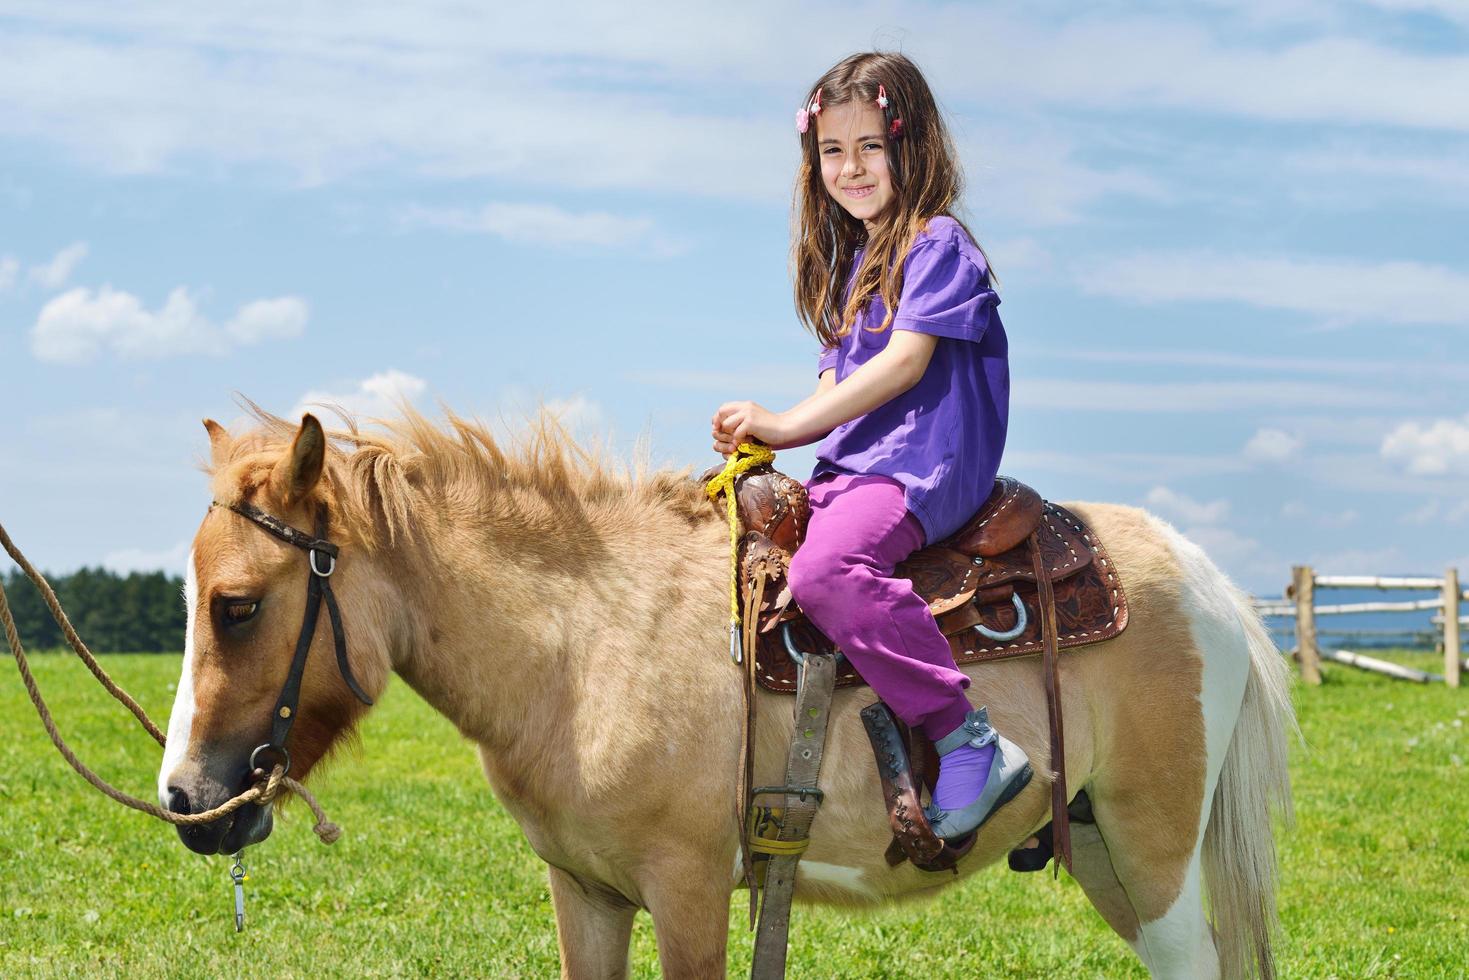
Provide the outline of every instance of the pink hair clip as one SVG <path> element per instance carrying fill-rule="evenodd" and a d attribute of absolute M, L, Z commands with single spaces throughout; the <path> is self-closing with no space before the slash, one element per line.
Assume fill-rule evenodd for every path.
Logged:
<path fill-rule="evenodd" d="M 798 110 L 796 117 L 796 126 L 798 133 L 805 134 L 809 128 L 811 117 L 819 114 L 821 110 L 821 87 L 817 88 L 809 105 Z"/>
<path fill-rule="evenodd" d="M 894 116 L 889 122 L 888 135 L 891 139 L 901 139 L 905 134 L 903 119 Z M 879 84 L 878 91 L 875 101 L 878 106 L 886 116 L 890 104 L 883 84 Z"/>

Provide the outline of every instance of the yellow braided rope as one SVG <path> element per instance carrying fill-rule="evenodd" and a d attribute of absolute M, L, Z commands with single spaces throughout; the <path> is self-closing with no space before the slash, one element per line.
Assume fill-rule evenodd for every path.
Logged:
<path fill-rule="evenodd" d="M 742 442 L 728 458 L 723 471 L 708 482 L 705 489 L 709 498 L 716 503 L 720 492 L 725 494 L 731 546 L 730 601 L 731 618 L 730 622 L 731 630 L 738 629 L 740 622 L 738 571 L 738 549 L 740 533 L 735 486 L 737 476 L 755 466 L 773 462 L 776 454 L 769 447 L 757 442 Z"/>

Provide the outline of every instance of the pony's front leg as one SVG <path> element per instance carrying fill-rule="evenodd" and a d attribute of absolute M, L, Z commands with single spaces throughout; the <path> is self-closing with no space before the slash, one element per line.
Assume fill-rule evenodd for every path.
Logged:
<path fill-rule="evenodd" d="M 719 865 L 706 862 L 661 862 L 640 879 L 640 886 L 645 904 L 653 920 L 662 975 L 669 980 L 700 980 L 725 977 L 729 906 L 733 885 L 730 875 L 731 857 Z"/>
<path fill-rule="evenodd" d="M 630 936 L 637 907 L 621 895 L 553 866 L 548 866 L 551 895 L 555 912 L 563 977 L 569 980 L 620 980 L 628 975 Z"/>

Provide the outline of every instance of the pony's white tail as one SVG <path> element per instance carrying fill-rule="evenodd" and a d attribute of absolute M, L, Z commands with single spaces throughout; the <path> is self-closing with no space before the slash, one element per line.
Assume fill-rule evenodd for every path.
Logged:
<path fill-rule="evenodd" d="M 1286 827 L 1294 819 L 1287 760 L 1289 732 L 1298 732 L 1290 699 L 1290 670 L 1247 596 L 1230 585 L 1249 647 L 1250 667 L 1240 711 L 1216 787 L 1202 846 L 1203 871 L 1223 977 L 1275 976 L 1272 942 L 1277 923 L 1276 901 L 1277 865 L 1271 818 L 1277 814 Z"/>

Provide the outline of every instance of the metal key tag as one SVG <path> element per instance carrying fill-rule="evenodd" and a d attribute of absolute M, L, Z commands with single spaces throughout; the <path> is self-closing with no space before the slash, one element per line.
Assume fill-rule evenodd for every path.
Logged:
<path fill-rule="evenodd" d="M 243 849 L 234 855 L 234 863 L 230 870 L 230 876 L 233 882 L 234 890 L 235 917 L 236 931 L 242 933 L 245 914 L 244 882 L 249 879 L 243 861 Z"/>

